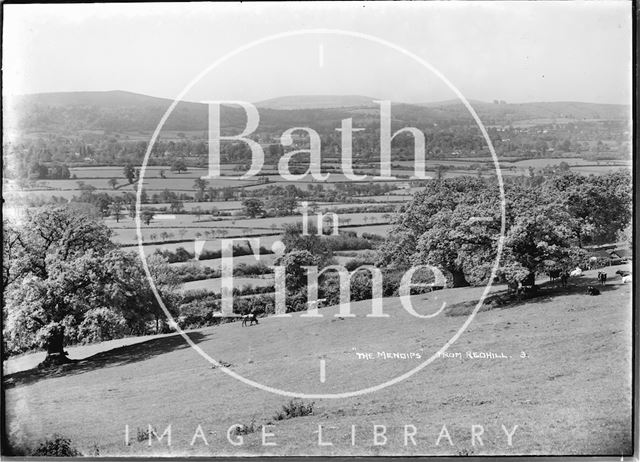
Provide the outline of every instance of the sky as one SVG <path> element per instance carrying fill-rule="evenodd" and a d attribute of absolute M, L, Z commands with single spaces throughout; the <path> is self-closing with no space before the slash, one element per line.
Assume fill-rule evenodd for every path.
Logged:
<path fill-rule="evenodd" d="M 18 94 L 50 92 L 122 90 L 173 99 L 194 83 L 181 99 L 196 101 L 231 99 L 255 102 L 284 95 L 318 95 L 353 94 L 410 103 L 455 99 L 454 87 L 469 100 L 520 102 L 543 101 L 574 101 L 630 104 L 631 93 L 631 2 L 606 0 L 595 2 L 456 2 L 284 3 L 276 4 L 250 3 L 4 5 L 3 54 L 3 93 Z M 366 35 L 375 39 L 332 32 L 308 32 L 269 40 L 238 52 L 240 47 L 279 33 L 326 29 Z M 194 82 L 195 78 L 218 60 L 235 51 L 233 55 Z"/>

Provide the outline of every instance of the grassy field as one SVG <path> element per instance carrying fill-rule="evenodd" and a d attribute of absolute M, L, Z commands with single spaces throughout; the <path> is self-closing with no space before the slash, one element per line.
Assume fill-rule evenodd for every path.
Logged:
<path fill-rule="evenodd" d="M 390 230 L 392 229 L 393 225 L 387 224 L 383 224 L 381 225 L 369 225 L 354 227 L 344 227 L 341 229 L 356 232 L 360 236 L 365 233 L 375 234 L 381 236 L 387 236 Z"/>
<path fill-rule="evenodd" d="M 257 218 L 246 218 L 224 217 L 215 221 L 205 215 L 199 217 L 193 214 L 178 214 L 169 219 L 154 218 L 149 225 L 143 224 L 141 228 L 145 242 L 156 242 L 162 239 L 160 235 L 164 232 L 172 234 L 171 240 L 181 239 L 185 240 L 204 239 L 206 231 L 212 231 L 219 232 L 224 229 L 227 233 L 226 237 L 281 233 L 285 224 L 302 223 L 302 215 L 296 215 L 281 217 Z M 112 218 L 104 219 L 105 223 L 114 231 L 113 240 L 118 243 L 128 245 L 137 243 L 137 237 L 134 219 L 124 216 L 117 221 Z M 389 220 L 388 213 L 339 213 L 340 229 L 348 229 L 347 225 L 365 225 L 369 223 L 383 223 Z M 317 218 L 309 211 L 310 222 L 315 225 Z M 332 220 L 329 216 L 325 223 L 332 226 Z M 220 234 L 214 239 L 219 240 Z M 168 211 L 165 215 L 172 215 Z M 197 232 L 201 236 L 196 236 Z"/>
<path fill-rule="evenodd" d="M 275 259 L 275 254 L 261 254 L 257 260 L 253 255 L 234 256 L 233 261 L 235 266 L 242 264 L 246 264 L 248 265 L 260 262 L 266 265 L 272 265 Z M 207 260 L 201 260 L 196 263 L 199 265 L 208 267 L 219 270 L 221 269 L 221 259 L 211 259 Z M 189 262 L 183 262 L 173 263 L 172 266 L 181 266 L 195 264 L 191 261 Z"/>
<path fill-rule="evenodd" d="M 149 244 L 143 246 L 146 255 L 152 255 L 157 249 L 175 251 L 180 247 L 184 248 L 190 252 L 194 252 L 194 239 L 189 239 L 187 235 L 184 241 L 156 244 Z M 280 238 L 280 235 L 269 235 L 257 236 L 260 239 L 259 244 L 269 249 L 274 242 Z M 220 239 L 217 238 L 213 240 L 209 240 L 205 243 L 204 250 L 220 250 L 221 244 Z M 138 252 L 138 244 L 132 242 L 122 249 L 124 250 Z M 225 238 L 229 239 L 233 236 L 230 235 Z"/>
<path fill-rule="evenodd" d="M 208 364 L 177 335 L 142 339 L 138 342 L 87 356 L 81 347 L 71 350 L 71 356 L 83 360 L 55 371 L 28 370 L 5 377 L 7 426 L 13 446 L 34 446 L 36 437 L 56 433 L 69 437 L 85 454 L 133 456 L 140 455 L 234 455 L 249 454 L 307 455 L 528 454 L 628 454 L 631 447 L 631 285 L 622 285 L 611 267 L 607 269 L 611 281 L 597 298 L 585 295 L 584 286 L 594 281 L 595 271 L 572 281 L 570 288 L 545 289 L 540 297 L 501 309 L 480 312 L 448 353 L 401 383 L 376 392 L 343 399 L 316 399 L 312 415 L 276 421 L 274 416 L 289 399 L 249 387 Z M 190 337 L 201 349 L 227 364 L 236 373 L 268 385 L 306 393 L 330 393 L 351 391 L 383 382 L 415 367 L 419 360 L 361 359 L 357 353 L 418 352 L 425 358 L 439 349 L 462 325 L 466 317 L 441 315 L 421 321 L 405 313 L 397 299 L 384 299 L 384 311 L 392 316 L 386 319 L 365 318 L 371 302 L 353 303 L 354 318 L 336 318 L 336 307 L 320 310 L 324 317 L 263 318 L 258 326 L 243 328 L 237 322 L 191 332 Z M 411 297 L 419 313 L 433 312 L 445 300 L 447 310 L 478 298 L 482 288 L 462 288 Z M 161 433 L 171 424 L 172 443 L 136 441 L 136 431 L 150 424 Z M 234 424 L 248 424 L 254 419 L 259 430 L 245 434 L 242 446 L 233 446 L 226 440 L 227 429 Z M 373 425 L 386 425 L 387 445 L 373 445 Z M 483 425 L 483 446 L 471 444 L 471 425 Z M 470 359 L 466 352 L 489 352 L 506 355 L 497 359 Z M 275 446 L 262 446 L 260 425 L 268 425 Z M 406 425 L 416 426 L 415 445 L 403 438 Z M 319 359 L 326 359 L 326 382 L 320 382 Z M 190 444 L 199 424 L 209 446 L 200 439 Z M 334 446 L 318 446 L 318 426 L 322 425 L 323 439 Z M 510 447 L 501 425 L 510 431 L 517 425 Z M 435 444 L 444 424 L 451 436 Z M 129 445 L 124 444 L 125 424 L 133 435 Z M 351 439 L 352 424 L 356 426 L 354 446 Z"/>
<path fill-rule="evenodd" d="M 183 283 L 178 290 L 181 292 L 185 292 L 193 290 L 205 290 L 216 293 L 220 293 L 222 280 L 221 278 L 214 278 Z M 274 285 L 273 277 L 266 275 L 263 277 L 234 277 L 233 282 L 233 287 L 239 289 L 246 286 L 255 287 L 266 287 Z"/>

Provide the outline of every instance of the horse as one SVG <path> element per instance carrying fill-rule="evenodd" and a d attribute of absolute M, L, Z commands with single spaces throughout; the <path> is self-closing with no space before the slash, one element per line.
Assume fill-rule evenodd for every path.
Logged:
<path fill-rule="evenodd" d="M 250 313 L 250 314 L 242 316 L 242 327 L 244 327 L 248 324 L 246 323 L 249 322 L 249 327 L 253 325 L 254 321 L 257 326 L 259 324 L 258 319 L 256 313 Z"/>

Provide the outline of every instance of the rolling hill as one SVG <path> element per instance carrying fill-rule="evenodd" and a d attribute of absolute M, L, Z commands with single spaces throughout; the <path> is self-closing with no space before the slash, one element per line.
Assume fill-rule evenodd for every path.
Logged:
<path fill-rule="evenodd" d="M 257 107 L 262 108 L 286 110 L 307 109 L 349 108 L 362 107 L 375 107 L 374 98 L 364 96 L 352 95 L 303 95 L 299 96 L 286 96 L 270 99 L 256 103 Z"/>
<path fill-rule="evenodd" d="M 630 118 L 630 106 L 624 105 L 575 102 L 542 102 L 499 104 L 473 100 L 469 102 L 482 120 L 489 118 L 498 121 L 517 121 L 537 119 L 600 119 L 613 120 Z M 418 104 L 419 106 L 461 117 L 467 117 L 467 110 L 461 102 L 456 100 Z"/>
<path fill-rule="evenodd" d="M 168 99 L 154 97 L 123 91 L 96 92 L 45 93 L 19 96 L 3 100 L 6 128 L 29 132 L 72 130 L 152 131 L 172 101 Z M 303 96 L 285 96 L 256 103 L 260 109 L 261 127 L 267 130 L 282 130 L 299 125 L 332 129 L 339 126 L 342 118 L 354 117 L 354 123 L 369 125 L 377 123 L 378 108 L 372 97 L 331 95 L 325 96 L 307 95 Z M 570 102 L 496 104 L 474 101 L 472 105 L 485 124 L 504 124 L 533 119 L 624 119 L 629 117 L 629 106 Z M 394 103 L 392 111 L 394 120 L 405 124 L 430 125 L 436 122 L 443 122 L 467 124 L 473 123 L 471 116 L 460 102 L 446 101 L 437 103 L 417 104 Z M 207 130 L 207 107 L 203 104 L 191 102 L 180 102 L 165 125 L 166 130 Z M 223 113 L 223 127 L 234 128 L 244 126 L 246 118 L 241 108 L 224 108 Z"/>

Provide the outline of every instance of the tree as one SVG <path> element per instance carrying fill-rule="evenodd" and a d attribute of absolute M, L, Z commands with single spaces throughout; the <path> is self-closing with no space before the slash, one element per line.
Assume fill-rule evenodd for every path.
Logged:
<path fill-rule="evenodd" d="M 618 242 L 622 244 L 623 247 L 630 249 L 632 248 L 632 244 L 633 232 L 631 222 L 623 229 L 618 232 L 617 237 Z"/>
<path fill-rule="evenodd" d="M 134 181 L 135 175 L 135 170 L 134 166 L 130 163 L 128 163 L 124 166 L 123 171 L 124 177 L 125 177 L 131 185 Z"/>
<path fill-rule="evenodd" d="M 132 200 L 130 198 L 126 205 L 126 209 L 129 216 L 132 219 L 136 217 L 136 202 L 134 197 Z"/>
<path fill-rule="evenodd" d="M 465 201 L 458 204 L 452 209 L 444 208 L 429 217 L 426 230 L 418 237 L 416 251 L 411 260 L 414 265 L 427 264 L 435 266 L 450 274 L 451 282 L 454 287 L 467 286 L 469 282 L 478 283 L 486 280 L 495 256 L 495 240 L 499 232 L 499 221 L 497 201 L 491 197 L 478 192 L 475 198 L 467 197 Z M 473 219 L 479 216 L 489 219 L 480 223 Z"/>
<path fill-rule="evenodd" d="M 305 250 L 318 257 L 321 265 L 324 266 L 329 263 L 333 255 L 331 248 L 327 244 L 325 239 L 317 234 L 317 229 L 311 223 L 308 227 L 308 235 L 302 235 L 302 224 L 298 222 L 294 224 L 289 223 L 284 225 L 284 231 L 280 238 L 285 247 L 287 253 L 300 250 Z"/>
<path fill-rule="evenodd" d="M 527 278 L 534 285 L 536 274 L 555 268 L 567 268 L 584 262 L 585 252 L 580 248 L 584 242 L 612 241 L 616 237 L 616 232 L 630 222 L 631 183 L 629 174 L 619 173 L 586 177 L 569 173 L 540 179 L 541 185 L 529 181 L 505 184 L 506 206 L 506 232 L 499 270 L 499 275 L 509 282 L 520 282 Z M 427 263 L 449 273 L 454 286 L 485 283 L 495 260 L 500 227 L 500 210 L 497 187 L 494 182 L 485 183 L 475 178 L 454 178 L 430 183 L 398 214 L 394 228 L 380 250 L 381 264 L 401 267 Z"/>
<path fill-rule="evenodd" d="M 202 215 L 204 213 L 202 208 L 199 206 L 197 206 L 193 208 L 193 212 L 196 217 L 196 221 L 198 221 L 199 222 Z"/>
<path fill-rule="evenodd" d="M 182 201 L 178 200 L 172 200 L 170 206 L 170 210 L 175 213 L 178 213 L 184 209 L 184 204 Z"/>
<path fill-rule="evenodd" d="M 571 150 L 571 144 L 570 140 L 566 139 L 563 142 L 558 145 L 558 149 L 562 151 L 567 152 Z"/>
<path fill-rule="evenodd" d="M 144 209 L 141 213 L 141 218 L 144 223 L 148 226 L 151 222 L 154 216 L 154 214 L 152 210 L 148 209 Z"/>
<path fill-rule="evenodd" d="M 6 277 L 5 287 L 31 273 L 43 278 L 47 277 L 47 255 L 54 255 L 58 259 L 65 261 L 83 253 L 87 249 L 92 248 L 102 251 L 114 247 L 110 241 L 111 231 L 103 224 L 97 221 L 88 208 L 73 204 L 54 208 L 47 207 L 26 210 L 20 217 L 19 226 L 8 220 L 3 220 L 4 234 L 7 242 L 3 248 L 3 266 Z"/>
<path fill-rule="evenodd" d="M 522 214 L 516 218 L 505 237 L 505 250 L 502 260 L 501 272 L 509 282 L 515 282 L 522 281 L 523 275 L 534 284 L 536 274 L 560 267 L 568 268 L 578 264 L 585 259 L 585 252 L 572 244 L 574 234 L 571 228 L 571 219 L 567 211 L 550 204 L 540 204 L 529 209 L 526 214 Z"/>
<path fill-rule="evenodd" d="M 118 182 L 116 178 L 111 178 L 108 182 L 112 189 L 116 189 L 116 187 L 118 184 Z"/>
<path fill-rule="evenodd" d="M 6 242 L 3 248 L 3 273 L 5 285 L 5 312 L 8 328 L 5 332 L 11 351 L 17 351 L 39 345 L 47 349 L 48 356 L 57 355 L 53 360 L 64 361 L 63 348 L 64 327 L 62 323 L 67 315 L 71 315 L 84 308 L 74 305 L 75 297 L 81 297 L 93 281 L 91 271 L 100 266 L 100 260 L 113 250 L 114 246 L 109 239 L 111 232 L 106 226 L 75 207 L 58 207 L 29 210 L 21 218 L 19 227 L 10 222 L 4 222 Z"/>
<path fill-rule="evenodd" d="M 293 215 L 295 210 L 297 207 L 297 201 L 295 197 L 287 196 L 277 196 L 271 198 L 268 202 L 268 208 L 272 211 L 275 216 L 286 216 Z"/>
<path fill-rule="evenodd" d="M 113 202 L 110 207 L 110 211 L 111 217 L 112 215 L 118 224 L 119 220 L 122 216 L 120 204 L 121 203 Z"/>
<path fill-rule="evenodd" d="M 4 338 L 6 351 L 16 353 L 36 347 L 44 348 L 47 353 L 44 364 L 60 364 L 68 361 L 64 349 L 65 344 L 111 339 L 129 333 L 144 333 L 146 320 L 160 318 L 162 312 L 151 290 L 138 256 L 115 248 L 109 239 L 110 231 L 106 226 L 74 206 L 27 211 L 18 228 L 10 222 L 5 223 L 5 235 L 10 237 L 3 250 L 5 275 Z M 178 285 L 176 275 L 166 261 L 152 256 L 147 262 L 160 294 L 167 295 Z M 165 301 L 172 307 L 169 296 Z"/>
<path fill-rule="evenodd" d="M 202 201 L 204 198 L 205 194 L 205 190 L 206 190 L 208 186 L 208 182 L 205 180 L 201 178 L 197 178 L 194 182 L 194 188 L 197 192 L 196 199 L 196 201 Z"/>
<path fill-rule="evenodd" d="M 438 227 L 433 233 L 438 233 L 441 228 L 446 225 L 446 220 L 454 217 L 445 213 L 452 212 L 468 198 L 476 201 L 483 197 L 483 191 L 491 196 L 489 189 L 480 179 L 462 177 L 446 179 L 440 181 L 428 182 L 423 190 L 416 193 L 411 201 L 401 209 L 397 221 L 386 242 L 381 249 L 381 263 L 401 268 L 413 265 L 412 256 L 416 251 L 419 239 L 437 223 Z M 461 269 L 445 265 L 450 267 L 450 271 L 454 274 Z M 445 259 L 450 262 L 458 257 L 450 256 Z M 445 235 L 433 236 L 434 239 L 443 239 Z M 423 242 L 423 253 L 427 251 L 426 242 Z M 497 197 L 497 190 L 492 188 L 491 192 Z M 454 251 L 458 248 L 451 245 L 450 250 Z M 460 273 L 456 276 L 463 284 Z M 443 253 L 440 258 L 445 258 Z"/>
<path fill-rule="evenodd" d="M 321 258 L 305 250 L 296 250 L 284 254 L 276 258 L 274 265 L 284 267 L 286 277 L 285 282 L 285 286 L 288 292 L 293 293 L 297 292 L 306 286 L 307 279 L 306 270 L 302 267 L 307 266 L 319 266 Z"/>
<path fill-rule="evenodd" d="M 265 213 L 264 208 L 264 204 L 261 200 L 254 198 L 245 199 L 242 203 L 243 209 L 243 213 L 249 217 L 254 218 L 258 216 L 263 216 Z"/>
<path fill-rule="evenodd" d="M 544 191 L 545 195 L 555 197 L 557 202 L 567 209 L 572 218 L 572 228 L 578 240 L 578 245 L 610 243 L 615 241 L 617 233 L 630 223 L 632 214 L 631 208 L 632 198 L 632 179 L 629 173 L 621 171 L 603 175 L 586 177 L 575 173 L 568 173 L 552 178 L 548 183 Z"/>
<path fill-rule="evenodd" d="M 181 173 L 187 171 L 187 167 L 185 161 L 181 159 L 177 159 L 171 164 L 170 169 L 173 172 Z"/>

